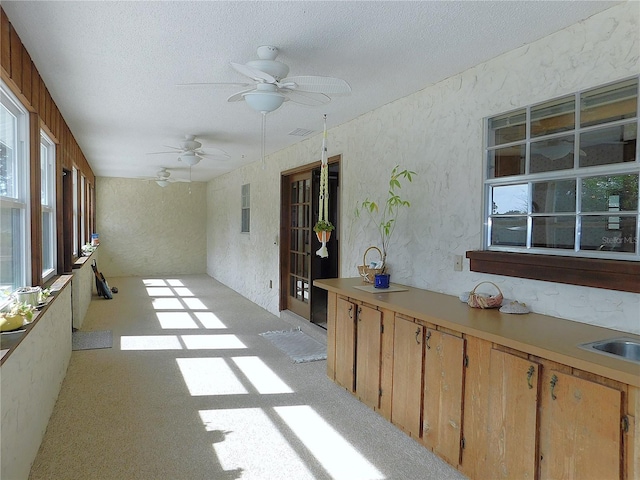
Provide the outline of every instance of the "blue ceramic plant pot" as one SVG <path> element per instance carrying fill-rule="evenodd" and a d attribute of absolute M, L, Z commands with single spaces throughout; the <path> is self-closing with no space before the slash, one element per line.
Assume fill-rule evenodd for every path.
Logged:
<path fill-rule="evenodd" d="M 389 288 L 390 276 L 389 274 L 376 274 L 375 277 L 374 287 L 377 288 Z"/>

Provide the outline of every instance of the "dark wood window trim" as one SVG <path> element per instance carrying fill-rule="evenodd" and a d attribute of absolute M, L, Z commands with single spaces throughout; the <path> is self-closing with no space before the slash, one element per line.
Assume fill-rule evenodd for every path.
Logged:
<path fill-rule="evenodd" d="M 640 262 L 630 261 L 557 256 L 534 254 L 487 251 L 466 251 L 466 257 L 470 259 L 470 271 L 569 284 L 636 293 L 640 293 Z"/>

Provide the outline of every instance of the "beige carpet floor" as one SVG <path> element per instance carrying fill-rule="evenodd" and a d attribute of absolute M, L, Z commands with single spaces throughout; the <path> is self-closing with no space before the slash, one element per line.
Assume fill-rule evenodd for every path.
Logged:
<path fill-rule="evenodd" d="M 303 331 L 326 344 L 325 331 L 284 311 L 280 319 L 205 275 L 164 278 L 109 278 L 109 283 L 120 290 L 111 301 L 94 297 L 81 331 L 112 330 L 113 348 L 75 351 L 44 438 L 30 474 L 30 479 L 90 480 L 194 480 L 198 479 L 317 480 L 428 480 L 460 479 L 464 477 L 326 377 L 326 360 L 296 364 L 259 333 L 301 326 Z"/>

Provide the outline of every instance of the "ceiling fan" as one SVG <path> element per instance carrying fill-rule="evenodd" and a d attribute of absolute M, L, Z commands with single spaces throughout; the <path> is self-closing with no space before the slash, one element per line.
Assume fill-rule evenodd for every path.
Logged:
<path fill-rule="evenodd" d="M 260 46 L 257 50 L 258 60 L 252 60 L 244 64 L 231 62 L 231 66 L 240 73 L 252 79 L 256 83 L 243 85 L 251 88 L 236 93 L 228 98 L 229 102 L 244 101 L 252 108 L 261 113 L 268 113 L 277 109 L 286 101 L 308 106 L 324 105 L 331 101 L 330 95 L 342 95 L 351 93 L 351 88 L 346 81 L 338 78 L 322 76 L 297 76 L 287 77 L 290 68 L 285 64 L 275 60 L 279 52 L 278 48 L 273 46 Z"/>
<path fill-rule="evenodd" d="M 191 181 L 186 179 L 172 178 L 168 168 L 163 167 L 157 172 L 155 177 L 146 177 L 142 179 L 149 181 L 154 181 L 161 187 L 165 187 L 172 183 L 181 182 L 185 182 L 189 183 Z"/>
<path fill-rule="evenodd" d="M 172 149 L 171 151 L 159 152 L 153 152 L 150 154 L 157 154 L 178 153 L 178 161 L 183 161 L 190 166 L 196 165 L 204 157 L 220 157 L 229 158 L 229 156 L 224 150 L 214 147 L 205 147 L 207 151 L 206 152 L 201 149 L 202 143 L 196 140 L 196 135 L 186 134 L 179 147 L 169 146 L 165 145 L 165 147 Z"/>

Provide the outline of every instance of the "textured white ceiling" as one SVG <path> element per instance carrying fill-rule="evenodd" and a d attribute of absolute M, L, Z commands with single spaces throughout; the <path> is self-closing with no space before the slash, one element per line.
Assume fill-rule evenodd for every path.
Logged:
<path fill-rule="evenodd" d="M 230 86 L 178 87 L 180 83 L 248 81 L 229 65 L 229 61 L 244 63 L 255 58 L 258 45 L 275 45 L 281 50 L 277 59 L 290 66 L 290 75 L 321 75 L 342 78 L 351 84 L 353 94 L 334 98 L 328 106 L 304 107 L 288 102 L 267 117 L 267 153 L 273 153 L 307 137 L 287 135 L 297 127 L 320 133 L 324 113 L 330 128 L 510 50 L 532 42 L 622 2 L 616 1 L 263 1 L 118 1 L 3 1 L 2 6 L 30 54 L 50 92 L 97 176 L 132 177 L 153 176 L 160 167 L 178 168 L 174 176 L 189 175 L 175 155 L 147 155 L 167 150 L 163 145 L 178 145 L 184 134 L 197 134 L 203 145 L 224 148 L 232 157 L 225 161 L 206 158 L 192 169 L 193 180 L 204 181 L 261 158 L 261 115 L 242 102 L 228 103 L 226 99 L 241 88 Z"/>

